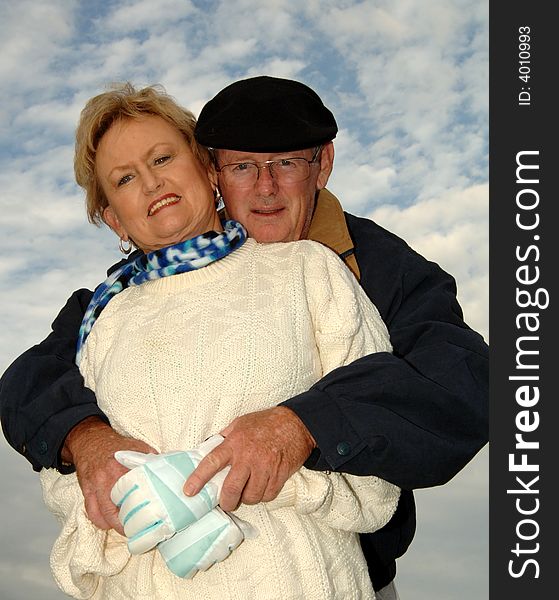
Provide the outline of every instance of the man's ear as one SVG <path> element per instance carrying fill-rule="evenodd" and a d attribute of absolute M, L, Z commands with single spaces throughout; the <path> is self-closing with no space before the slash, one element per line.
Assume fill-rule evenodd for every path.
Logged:
<path fill-rule="evenodd" d="M 103 211 L 103 219 L 106 224 L 113 230 L 120 239 L 128 240 L 128 236 L 126 232 L 123 227 L 122 227 L 118 218 L 111 206 L 109 204 Z"/>
<path fill-rule="evenodd" d="M 333 168 L 334 154 L 334 146 L 332 141 L 331 141 L 324 145 L 321 151 L 320 161 L 319 165 L 320 169 L 316 184 L 317 190 L 323 189 L 327 183 Z"/>

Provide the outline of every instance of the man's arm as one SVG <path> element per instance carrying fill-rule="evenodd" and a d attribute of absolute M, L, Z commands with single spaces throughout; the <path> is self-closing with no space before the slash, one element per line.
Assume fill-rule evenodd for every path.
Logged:
<path fill-rule="evenodd" d="M 13 448 L 28 459 L 36 471 L 54 467 L 62 473 L 72 472 L 75 468 L 61 460 L 64 443 L 69 432 L 79 423 L 89 417 L 96 417 L 99 423 L 108 423 L 108 419 L 99 408 L 94 393 L 84 386 L 84 381 L 75 362 L 76 348 L 79 330 L 85 312 L 93 294 L 90 290 L 80 289 L 73 293 L 51 326 L 52 331 L 44 341 L 28 350 L 11 364 L 0 379 L 0 416 L 5 437 Z M 128 261 L 133 260 L 139 255 L 137 251 L 109 268 L 108 275 Z"/>
<path fill-rule="evenodd" d="M 221 506 L 230 511 L 240 501 L 250 504 L 272 500 L 286 478 L 276 478 L 266 465 L 277 459 L 285 474 L 295 472 L 303 463 L 309 469 L 338 471 L 359 475 L 376 475 L 407 490 L 444 484 L 466 465 L 488 440 L 488 348 L 481 336 L 466 326 L 457 300 L 454 279 L 437 266 L 414 252 L 401 239 L 368 220 L 346 215 L 354 239 L 363 288 L 377 307 L 388 327 L 394 353 L 375 353 L 331 372 L 307 391 L 273 409 L 238 418 L 222 433 L 226 438 L 223 444 L 204 459 L 185 486 L 186 493 L 193 494 L 224 465 L 233 464 L 229 477 L 234 485 L 222 489 Z"/>
<path fill-rule="evenodd" d="M 86 510 L 91 521 L 101 529 L 113 528 L 122 533 L 122 528 L 118 520 L 118 511 L 109 498 L 110 491 L 115 481 L 127 471 L 113 458 L 116 450 L 133 450 L 149 452 L 154 450 L 143 442 L 120 435 L 111 428 L 107 418 L 98 406 L 95 394 L 84 386 L 84 381 L 74 361 L 79 327 L 92 294 L 90 290 L 80 289 L 72 295 L 53 323 L 51 334 L 41 343 L 27 351 L 10 366 L 0 381 L 0 404 L 3 430 L 9 443 L 29 460 L 35 470 L 54 467 L 64 474 L 76 470 L 84 497 Z"/>
<path fill-rule="evenodd" d="M 379 353 L 367 356 L 326 376 L 308 391 L 284 403 L 298 415 L 316 440 L 317 447 L 306 464 L 308 468 L 339 471 L 362 475 L 375 474 L 407 490 L 443 484 L 455 475 L 488 440 L 488 348 L 481 336 L 466 326 L 458 302 L 453 278 L 411 250 L 403 241 L 369 221 L 348 215 L 348 224 L 355 242 L 357 259 L 361 270 L 361 284 L 380 312 L 388 327 L 394 354 Z"/>
<path fill-rule="evenodd" d="M 7 440 L 14 449 L 25 456 L 36 471 L 45 468 L 55 467 L 62 472 L 70 472 L 74 468 L 62 463 L 60 452 L 67 435 L 73 427 L 88 417 L 96 417 L 107 422 L 106 417 L 98 407 L 95 396 L 92 391 L 84 387 L 83 379 L 74 361 L 78 331 L 86 308 L 92 295 L 92 291 L 81 289 L 72 294 L 52 325 L 52 332 L 44 341 L 28 350 L 13 362 L 0 379 L 0 400 L 2 427 Z"/>

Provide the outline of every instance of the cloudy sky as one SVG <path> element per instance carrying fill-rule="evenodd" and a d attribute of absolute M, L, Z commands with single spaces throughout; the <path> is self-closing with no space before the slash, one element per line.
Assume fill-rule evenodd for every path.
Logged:
<path fill-rule="evenodd" d="M 99 283 L 107 266 L 119 259 L 116 236 L 87 223 L 82 194 L 72 179 L 72 141 L 77 118 L 86 100 L 111 82 L 127 80 L 139 85 L 161 83 L 178 101 L 198 114 L 205 101 L 235 79 L 264 74 L 300 79 L 315 89 L 338 118 L 335 170 L 328 186 L 351 213 L 370 217 L 407 240 L 417 250 L 456 276 L 460 299 L 468 323 L 488 338 L 488 3 L 483 0 L 309 0 L 305 2 L 227 0 L 45 0 L 0 1 L 0 234 L 5 250 L 0 257 L 0 373 L 21 352 L 47 335 L 50 323 L 73 289 Z M 398 585 L 403 600 L 487 598 L 487 505 L 488 457 L 485 449 L 460 475 L 443 488 L 418 492 L 418 532 L 410 552 L 399 562 Z M 0 597 L 7 600 L 64 598 L 51 580 L 47 557 L 57 529 L 54 520 L 42 506 L 37 476 L 0 436 L 0 462 L 2 473 L 0 524 Z"/>

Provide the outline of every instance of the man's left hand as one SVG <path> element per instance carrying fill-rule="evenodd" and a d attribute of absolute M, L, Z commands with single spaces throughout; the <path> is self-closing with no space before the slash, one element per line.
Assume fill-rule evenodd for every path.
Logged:
<path fill-rule="evenodd" d="M 240 502 L 247 504 L 256 504 L 260 502 L 268 502 L 276 498 L 288 478 L 302 466 L 316 445 L 315 440 L 297 415 L 289 408 L 282 406 L 252 413 L 236 418 L 230 425 L 220 432 L 226 439 L 204 458 L 185 483 L 184 492 L 189 496 L 196 494 L 219 471 L 231 464 L 231 469 L 223 484 L 220 499 L 220 507 L 226 511 L 236 510 Z"/>

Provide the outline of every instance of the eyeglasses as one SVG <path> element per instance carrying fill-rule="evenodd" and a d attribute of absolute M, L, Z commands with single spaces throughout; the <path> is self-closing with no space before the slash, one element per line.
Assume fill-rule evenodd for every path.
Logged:
<path fill-rule="evenodd" d="M 227 164 L 216 169 L 223 176 L 225 184 L 239 188 L 247 188 L 253 186 L 258 179 L 262 168 L 268 168 L 270 175 L 276 182 L 286 184 L 301 182 L 307 179 L 310 174 L 310 165 L 317 162 L 322 146 L 318 146 L 310 160 L 300 157 L 281 157 L 273 160 L 269 160 L 258 163 L 254 162 L 239 162 Z"/>

